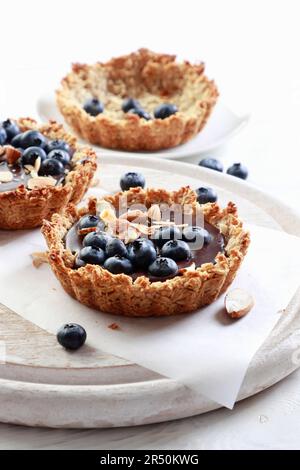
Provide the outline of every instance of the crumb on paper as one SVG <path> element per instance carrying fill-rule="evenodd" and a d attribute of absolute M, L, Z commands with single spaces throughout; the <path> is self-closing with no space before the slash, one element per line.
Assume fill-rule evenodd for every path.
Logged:
<path fill-rule="evenodd" d="M 112 324 L 108 325 L 108 329 L 109 328 L 113 330 L 121 329 L 120 328 L 120 327 L 117 323 L 113 322 L 115 323 L 110 323 Z"/>
<path fill-rule="evenodd" d="M 35 252 L 31 254 L 31 256 L 33 261 L 32 262 L 35 268 L 39 268 L 43 263 L 48 263 L 48 257 L 47 252 Z"/>
<path fill-rule="evenodd" d="M 260 415 L 259 418 L 259 422 L 262 424 L 264 424 L 269 421 L 269 420 L 268 416 L 264 415 Z"/>

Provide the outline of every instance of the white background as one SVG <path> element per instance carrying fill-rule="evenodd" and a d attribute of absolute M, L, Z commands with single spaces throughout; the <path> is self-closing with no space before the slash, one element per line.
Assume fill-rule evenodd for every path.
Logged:
<path fill-rule="evenodd" d="M 300 118 L 300 47 L 299 0 L 251 0 L 183 0 L 112 0 L 108 1 L 92 0 L 77 1 L 61 0 L 27 1 L 1 2 L 0 117 L 26 115 L 35 116 L 35 102 L 41 93 L 55 88 L 71 62 L 94 62 L 145 47 L 158 51 L 178 54 L 182 58 L 206 61 L 208 75 L 216 80 L 223 100 L 237 112 L 251 112 L 250 125 L 224 148 L 217 150 L 226 165 L 239 160 L 248 166 L 252 183 L 272 193 L 297 209 L 300 198 Z M 236 406 L 235 411 L 222 410 L 202 416 L 177 422 L 123 430 L 83 431 L 61 431 L 24 429 L 0 424 L 0 448 L 201 448 L 300 448 L 300 373 L 296 373 L 277 386 Z"/>

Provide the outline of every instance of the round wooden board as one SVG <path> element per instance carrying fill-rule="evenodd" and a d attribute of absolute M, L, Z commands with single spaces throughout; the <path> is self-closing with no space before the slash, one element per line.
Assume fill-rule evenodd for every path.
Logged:
<path fill-rule="evenodd" d="M 87 347 L 72 354 L 65 351 L 57 344 L 55 337 L 0 304 L 0 347 L 5 343 L 6 361 L 2 363 L 0 354 L 0 421 L 24 425 L 74 428 L 128 426 L 159 422 L 195 415 L 217 408 L 216 404 L 180 384 L 118 357 L 110 356 L 98 350 Z M 110 192 L 118 191 L 119 176 L 130 169 L 140 170 L 145 174 L 148 186 L 164 187 L 168 189 L 174 189 L 188 184 L 195 188 L 205 184 L 217 188 L 221 205 L 231 199 L 236 202 L 241 216 L 245 221 L 283 230 L 291 234 L 300 236 L 300 218 L 286 206 L 246 183 L 235 178 L 188 164 L 136 156 L 119 157 L 107 156 L 102 158 L 99 174 L 101 187 Z M 269 337 L 252 360 L 238 397 L 239 401 L 274 384 L 297 368 L 299 361 L 293 360 L 293 353 L 299 346 L 300 340 L 296 330 L 300 328 L 300 318 L 297 313 L 300 297 L 299 291 Z"/>

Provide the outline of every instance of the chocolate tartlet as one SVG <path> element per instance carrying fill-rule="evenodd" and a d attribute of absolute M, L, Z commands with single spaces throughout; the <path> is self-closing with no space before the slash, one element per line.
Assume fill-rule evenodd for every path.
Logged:
<path fill-rule="evenodd" d="M 42 232 L 46 239 L 49 249 L 48 259 L 52 269 L 66 291 L 85 305 L 109 313 L 130 316 L 160 316 L 191 312 L 214 301 L 231 284 L 246 253 L 250 241 L 248 232 L 243 230 L 242 223 L 237 217 L 237 210 L 232 202 L 223 210 L 216 204 L 199 205 L 195 191 L 187 187 L 173 192 L 156 189 L 145 190 L 136 188 L 107 197 L 101 201 L 91 199 L 87 208 L 79 210 L 73 205 L 69 205 L 63 215 L 55 214 L 50 221 L 45 221 L 42 227 Z M 177 208 L 170 211 L 171 217 L 163 217 L 165 206 Z M 201 235 L 198 240 L 189 237 L 191 231 Z M 167 227 L 170 235 L 162 236 Z M 177 216 L 178 211 L 182 216 L 179 222 Z M 203 219 L 204 224 L 201 228 L 199 221 Z M 143 204 L 144 210 L 136 209 Z M 188 216 L 189 223 L 185 223 Z"/>
<path fill-rule="evenodd" d="M 69 202 L 79 203 L 89 186 L 97 166 L 95 153 L 91 148 L 79 145 L 76 138 L 66 132 L 63 126 L 53 121 L 43 125 L 38 125 L 33 119 L 27 118 L 16 120 L 6 120 L 0 126 L 4 131 L 2 144 L 0 148 L 0 229 L 30 229 L 41 225 L 44 218 L 48 219 L 55 213 L 60 213 Z M 15 136 L 9 134 L 9 129 L 14 129 Z"/>

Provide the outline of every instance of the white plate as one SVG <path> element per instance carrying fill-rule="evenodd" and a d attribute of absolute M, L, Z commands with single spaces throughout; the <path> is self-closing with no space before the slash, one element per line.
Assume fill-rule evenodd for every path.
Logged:
<path fill-rule="evenodd" d="M 150 155 L 158 157 L 171 158 L 185 158 L 201 154 L 214 149 L 224 143 L 230 138 L 237 133 L 246 125 L 249 120 L 250 114 L 245 114 L 240 117 L 224 104 L 220 100 L 217 104 L 205 128 L 197 136 L 187 143 L 174 148 L 155 152 L 133 152 L 137 155 Z M 37 110 L 40 117 L 43 120 L 55 119 L 59 122 L 65 122 L 56 105 L 54 95 L 49 93 L 42 96 L 38 99 L 37 106 Z M 114 155 L 119 155 L 128 156 L 128 152 L 108 149 L 94 146 L 103 153 Z"/>
<path fill-rule="evenodd" d="M 1 348 L 0 353 L 0 422 L 38 426 L 79 428 L 128 426 L 166 421 L 195 415 L 216 409 L 219 405 L 176 382 L 123 359 L 106 353 L 97 348 L 86 347 L 74 354 L 68 353 L 59 346 L 55 336 L 29 322 L 15 313 L 7 311 L 0 303 L 0 344 L 5 345 L 6 361 L 1 361 Z M 280 202 L 237 178 L 186 163 L 130 156 L 122 159 L 116 156 L 102 156 L 100 173 L 103 191 L 117 190 L 119 185 L 119 175 L 130 168 L 142 171 L 149 185 L 158 187 L 162 183 L 169 191 L 185 183 L 195 188 L 203 182 L 216 188 L 222 205 L 229 200 L 233 200 L 238 204 L 240 216 L 247 222 L 282 230 L 300 237 L 300 217 Z M 300 289 L 298 295 L 279 320 L 276 326 L 252 360 L 237 400 L 243 399 L 269 387 L 299 367 L 296 354 L 299 349 L 300 318 L 299 313 Z M 55 311 L 43 318 L 48 321 L 57 315 Z"/>

